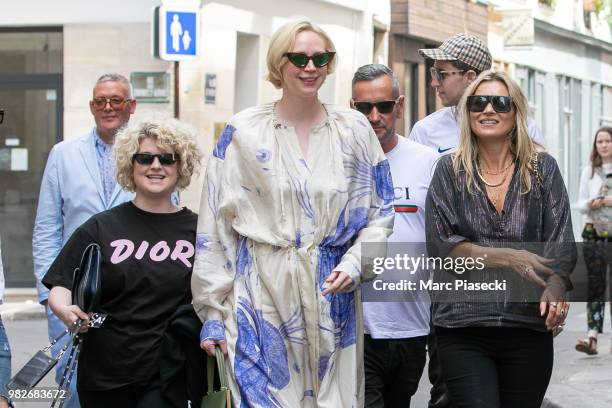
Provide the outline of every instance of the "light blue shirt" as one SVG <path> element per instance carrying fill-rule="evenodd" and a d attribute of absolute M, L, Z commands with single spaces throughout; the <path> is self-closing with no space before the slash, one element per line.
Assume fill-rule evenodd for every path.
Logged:
<path fill-rule="evenodd" d="M 115 170 L 116 169 L 112 154 L 112 144 L 105 143 L 97 133 L 97 131 L 93 131 L 94 135 L 96 151 L 96 156 L 103 190 L 106 204 L 110 201 L 112 195 L 116 185 Z"/>
<path fill-rule="evenodd" d="M 40 303 L 48 298 L 48 289 L 40 282 L 59 252 L 76 228 L 92 216 L 134 198 L 134 193 L 123 191 L 116 183 L 109 200 L 105 198 L 101 173 L 97 160 L 95 127 L 87 134 L 78 138 L 61 142 L 54 146 L 49 155 L 41 184 L 36 218 L 33 234 L 33 251 L 34 271 L 37 281 Z"/>
<path fill-rule="evenodd" d="M 0 242 L 0 304 L 4 303 L 3 302 L 4 293 L 5 287 L 5 282 L 3 270 L 2 256 L 1 253 L 1 239 Z"/>

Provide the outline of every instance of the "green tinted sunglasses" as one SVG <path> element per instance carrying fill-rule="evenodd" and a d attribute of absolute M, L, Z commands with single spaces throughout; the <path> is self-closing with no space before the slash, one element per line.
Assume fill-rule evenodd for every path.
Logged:
<path fill-rule="evenodd" d="M 311 59 L 315 67 L 320 68 L 325 66 L 329 64 L 333 58 L 336 52 L 327 52 L 319 53 L 309 56 L 304 53 L 298 53 L 288 52 L 283 55 L 295 66 L 299 68 L 305 68 Z"/>

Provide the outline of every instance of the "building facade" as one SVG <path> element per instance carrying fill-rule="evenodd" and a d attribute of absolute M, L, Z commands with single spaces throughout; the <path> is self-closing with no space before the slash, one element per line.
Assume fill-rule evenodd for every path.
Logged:
<path fill-rule="evenodd" d="M 577 202 L 581 170 L 588 162 L 595 132 L 601 125 L 612 125 L 612 39 L 610 26 L 606 20 L 610 10 L 603 10 L 598 14 L 589 8 L 590 2 L 570 0 L 557 0 L 553 3 L 534 0 L 519 1 L 491 1 L 489 31 L 489 47 L 497 67 L 509 71 L 520 84 L 529 101 L 533 116 L 546 138 L 548 151 L 556 158 L 562 172 L 572 204 Z M 509 33 L 503 29 L 505 13 L 522 9 L 533 24 L 533 36 L 531 44 L 522 46 L 507 46 Z M 583 225 L 583 216 L 573 207 L 572 215 L 576 237 L 580 236 Z"/>
<path fill-rule="evenodd" d="M 389 3 L 377 0 L 236 0 L 194 1 L 202 10 L 200 42 L 202 53 L 196 60 L 180 62 L 175 70 L 174 63 L 152 58 L 152 10 L 160 0 L 107 0 L 103 2 L 21 0 L 5 5 L 0 16 L 0 106 L 6 110 L 5 122 L 0 128 L 0 230 L 5 273 L 8 287 L 34 287 L 31 253 L 31 238 L 41 178 L 49 151 L 55 143 L 84 134 L 94 125 L 88 106 L 94 82 L 102 73 L 117 72 L 131 78 L 138 105 L 133 121 L 146 117 L 165 118 L 173 117 L 178 107 L 178 117 L 199 129 L 202 149 L 208 154 L 225 122 L 236 112 L 250 106 L 271 101 L 279 97 L 281 93 L 265 80 L 265 58 L 271 34 L 282 24 L 297 17 L 304 17 L 318 24 L 329 33 L 337 48 L 339 63 L 336 72 L 328 78 L 319 96 L 326 102 L 349 105 L 352 73 L 360 66 L 373 60 L 387 61 L 387 28 L 389 24 Z M 198 210 L 202 180 L 195 180 L 181 196 L 182 205 Z M 190 0 L 177 0 L 176 3 L 194 3 Z M 175 71 L 179 80 L 175 90 Z"/>

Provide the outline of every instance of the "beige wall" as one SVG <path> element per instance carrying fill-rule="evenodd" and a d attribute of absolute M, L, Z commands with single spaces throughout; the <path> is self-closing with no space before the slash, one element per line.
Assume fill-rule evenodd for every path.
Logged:
<path fill-rule="evenodd" d="M 121 24 L 70 24 L 64 26 L 64 138 L 69 139 L 77 137 L 90 130 L 94 124 L 88 105 L 96 79 L 104 73 L 117 72 L 129 78 L 130 72 L 141 71 L 164 71 L 171 72 L 172 64 L 151 58 L 150 25 L 146 23 L 123 23 Z M 173 113 L 172 104 L 149 104 L 141 103 L 137 107 L 135 119 L 147 117 L 171 117 Z"/>

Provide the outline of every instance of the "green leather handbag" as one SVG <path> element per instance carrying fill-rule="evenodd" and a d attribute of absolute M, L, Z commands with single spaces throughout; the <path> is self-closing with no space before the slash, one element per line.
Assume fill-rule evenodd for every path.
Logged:
<path fill-rule="evenodd" d="M 207 366 L 207 376 L 208 390 L 206 395 L 202 398 L 201 408 L 233 408 L 231 393 L 228 387 L 225 366 L 225 358 L 219 346 L 215 346 L 215 354 L 216 358 L 208 357 Z M 213 382 L 214 378 L 215 360 L 219 375 L 220 383 L 220 391 L 214 391 Z"/>

